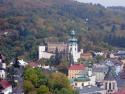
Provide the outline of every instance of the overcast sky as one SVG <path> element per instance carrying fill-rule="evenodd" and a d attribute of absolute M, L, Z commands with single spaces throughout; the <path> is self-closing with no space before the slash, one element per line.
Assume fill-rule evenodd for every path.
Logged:
<path fill-rule="evenodd" d="M 105 6 L 124 6 L 125 8 L 125 0 L 76 0 L 78 1 L 86 3 L 90 3 L 90 2 L 98 4 L 96 3 L 99 3 Z"/>

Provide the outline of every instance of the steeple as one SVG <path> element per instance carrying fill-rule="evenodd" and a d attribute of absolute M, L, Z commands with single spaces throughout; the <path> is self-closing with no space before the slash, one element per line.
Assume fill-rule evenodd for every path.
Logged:
<path fill-rule="evenodd" d="M 112 66 L 109 66 L 107 74 L 106 74 L 104 79 L 107 80 L 112 81 L 110 80 L 115 80 L 115 72 L 114 74 Z"/>
<path fill-rule="evenodd" d="M 70 34 L 71 38 L 69 39 L 68 48 L 69 52 L 72 56 L 73 57 L 73 61 L 75 64 L 78 60 L 77 56 L 78 57 L 77 55 L 78 53 L 78 48 L 77 39 L 75 38 L 75 34 L 76 35 L 74 30 L 72 30 Z"/>
<path fill-rule="evenodd" d="M 92 72 L 92 62 L 90 60 L 88 63 L 88 76 L 91 77 L 93 73 Z"/>
<path fill-rule="evenodd" d="M 111 66 L 109 66 L 108 71 L 104 78 L 103 87 L 107 92 L 106 94 L 111 94 L 117 91 L 118 90 L 116 78 L 115 80 L 115 74 L 113 70 L 113 67 Z"/>
<path fill-rule="evenodd" d="M 72 30 L 70 34 L 71 38 L 69 39 L 69 43 L 72 44 L 77 44 L 77 39 L 75 38 L 76 34 L 74 30 Z"/>
<path fill-rule="evenodd" d="M 5 79 L 6 77 L 6 70 L 5 72 L 6 68 L 6 65 L 4 56 L 1 54 L 0 55 L 0 77 L 1 79 Z"/>

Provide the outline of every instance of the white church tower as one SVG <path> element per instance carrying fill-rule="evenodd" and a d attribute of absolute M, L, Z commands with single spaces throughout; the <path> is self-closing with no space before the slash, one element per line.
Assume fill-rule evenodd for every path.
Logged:
<path fill-rule="evenodd" d="M 69 52 L 72 56 L 74 63 L 76 63 L 77 62 L 79 57 L 78 54 L 78 48 L 77 39 L 75 38 L 75 34 L 76 36 L 74 29 L 71 33 L 71 38 L 69 40 L 68 48 Z"/>
<path fill-rule="evenodd" d="M 3 59 L 3 57 L 0 53 L 0 79 L 5 79 L 6 77 L 6 64 Z"/>

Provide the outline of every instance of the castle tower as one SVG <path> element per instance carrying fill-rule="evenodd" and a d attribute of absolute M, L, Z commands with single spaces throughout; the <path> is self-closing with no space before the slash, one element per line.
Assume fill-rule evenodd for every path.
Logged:
<path fill-rule="evenodd" d="M 71 33 L 71 38 L 69 40 L 68 48 L 69 52 L 72 56 L 74 62 L 75 64 L 78 60 L 78 54 L 77 56 L 78 52 L 78 48 L 77 39 L 75 38 L 75 34 L 76 36 L 74 29 Z"/>

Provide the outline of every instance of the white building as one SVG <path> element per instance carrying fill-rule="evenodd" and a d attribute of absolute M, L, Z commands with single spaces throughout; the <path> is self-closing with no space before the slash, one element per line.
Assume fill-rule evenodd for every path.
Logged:
<path fill-rule="evenodd" d="M 50 59 L 52 55 L 53 57 L 54 55 L 54 54 L 46 52 L 45 50 L 45 46 L 39 46 L 39 52 L 38 50 L 39 54 L 39 59 L 43 59 L 42 58 L 46 59 Z"/>

